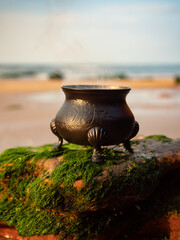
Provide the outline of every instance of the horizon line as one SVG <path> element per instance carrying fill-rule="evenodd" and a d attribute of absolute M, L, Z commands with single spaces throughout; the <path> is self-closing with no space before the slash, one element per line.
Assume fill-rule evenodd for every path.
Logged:
<path fill-rule="evenodd" d="M 33 65 L 73 65 L 84 64 L 84 65 L 88 64 L 92 64 L 109 65 L 180 65 L 180 62 L 136 62 L 117 62 L 0 62 L 0 65 Z"/>

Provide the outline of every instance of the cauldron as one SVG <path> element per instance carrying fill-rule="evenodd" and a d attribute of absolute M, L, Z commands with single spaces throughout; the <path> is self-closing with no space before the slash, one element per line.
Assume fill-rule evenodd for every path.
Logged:
<path fill-rule="evenodd" d="M 101 85 L 67 85 L 62 87 L 63 92 L 64 91 L 66 98 L 64 103 L 53 120 L 52 120 L 50 124 L 52 132 L 57 136 L 59 140 L 55 147 L 60 148 L 64 139 L 69 142 L 81 145 L 91 145 L 94 149 L 92 157 L 92 162 L 102 162 L 103 160 L 100 153 L 101 146 L 117 145 L 118 144 L 123 143 L 125 148 L 130 152 L 134 152 L 130 145 L 130 139 L 134 137 L 139 131 L 139 126 L 126 102 L 126 97 L 131 89 L 128 87 Z"/>

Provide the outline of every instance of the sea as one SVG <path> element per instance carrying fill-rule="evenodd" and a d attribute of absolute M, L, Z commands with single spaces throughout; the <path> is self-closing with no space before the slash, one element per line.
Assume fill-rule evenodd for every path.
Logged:
<path fill-rule="evenodd" d="M 142 78 L 146 77 L 150 78 L 157 77 L 175 77 L 180 76 L 180 64 L 130 64 L 132 65 L 126 64 L 106 64 L 84 63 L 79 63 L 77 64 L 0 64 L 0 79 L 27 79 L 27 80 L 36 79 L 46 80 L 50 78 L 55 75 L 57 75 L 65 79 L 90 79 L 97 78 L 95 79 L 118 78 Z"/>

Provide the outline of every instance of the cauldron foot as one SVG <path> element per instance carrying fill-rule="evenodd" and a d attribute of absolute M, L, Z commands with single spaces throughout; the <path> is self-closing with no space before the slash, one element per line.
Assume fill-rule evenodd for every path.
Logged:
<path fill-rule="evenodd" d="M 92 162 L 97 163 L 102 163 L 103 161 L 102 156 L 101 158 L 100 149 L 101 151 L 100 147 L 98 148 L 94 148 L 93 151 L 92 158 Z"/>
<path fill-rule="evenodd" d="M 131 147 L 130 141 L 128 140 L 123 143 L 125 149 L 131 153 L 133 153 L 134 152 L 132 148 Z"/>
<path fill-rule="evenodd" d="M 106 135 L 107 135 L 104 129 L 100 127 L 93 127 L 95 128 L 91 128 L 88 132 L 88 139 L 89 143 L 93 146 L 94 150 L 93 149 L 92 161 L 98 163 L 102 163 L 103 161 L 101 157 L 100 151 L 104 141 L 106 139 Z"/>
<path fill-rule="evenodd" d="M 131 153 L 133 153 L 134 152 L 132 148 L 131 149 L 130 139 L 136 136 L 139 130 L 139 125 L 137 121 L 135 121 L 134 129 L 133 130 L 131 134 L 130 138 L 125 141 L 124 142 L 123 144 L 125 149 Z"/>
<path fill-rule="evenodd" d="M 51 123 L 50 121 L 50 126 L 51 130 L 58 138 L 58 143 L 53 146 L 55 148 L 60 149 L 62 145 L 63 141 L 63 138 L 58 134 L 55 122 L 55 119 L 52 119 Z"/>
<path fill-rule="evenodd" d="M 53 148 L 60 149 L 61 148 L 63 141 L 63 139 L 61 138 L 59 138 L 58 143 L 52 146 L 55 147 Z"/>

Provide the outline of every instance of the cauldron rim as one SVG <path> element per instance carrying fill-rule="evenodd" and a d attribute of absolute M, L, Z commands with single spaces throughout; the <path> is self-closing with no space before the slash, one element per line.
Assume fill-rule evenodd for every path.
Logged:
<path fill-rule="evenodd" d="M 89 91 L 87 92 L 92 91 L 113 91 L 128 92 L 132 89 L 129 87 L 117 85 L 63 85 L 62 87 L 63 91 L 64 89 L 75 91 Z"/>

